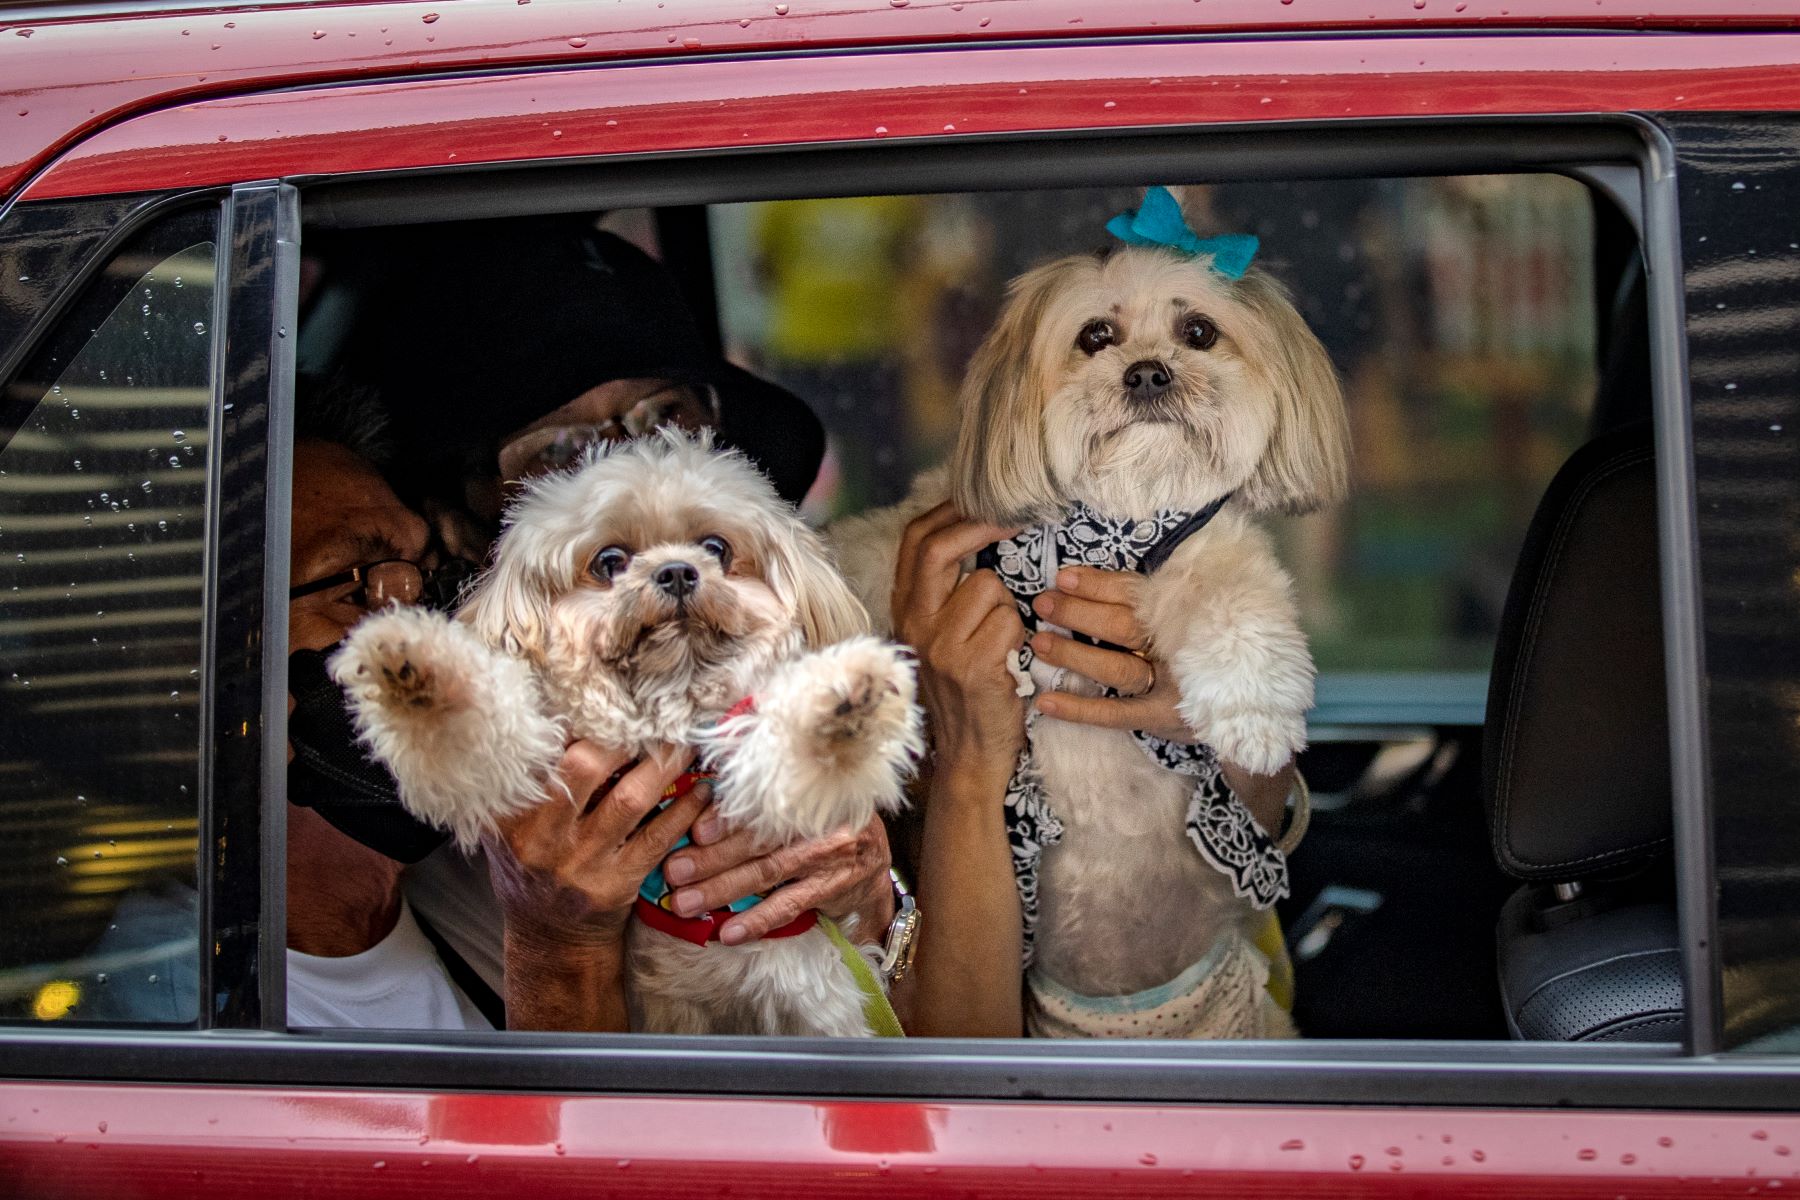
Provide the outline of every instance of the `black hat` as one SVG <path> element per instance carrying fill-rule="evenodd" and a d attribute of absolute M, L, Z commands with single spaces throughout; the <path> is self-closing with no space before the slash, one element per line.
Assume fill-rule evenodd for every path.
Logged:
<path fill-rule="evenodd" d="M 796 504 L 811 486 L 824 452 L 824 434 L 818 419 L 800 398 L 725 361 L 705 339 L 670 273 L 631 243 L 595 228 L 593 215 L 556 215 L 455 222 L 383 231 L 384 278 L 370 292 L 347 357 L 351 376 L 374 383 L 390 406 L 397 431 L 415 453 L 412 475 L 448 467 L 492 472 L 499 440 L 606 381 L 652 377 L 712 386 L 720 400 L 720 442 L 741 450 L 768 474 L 782 496 Z"/>

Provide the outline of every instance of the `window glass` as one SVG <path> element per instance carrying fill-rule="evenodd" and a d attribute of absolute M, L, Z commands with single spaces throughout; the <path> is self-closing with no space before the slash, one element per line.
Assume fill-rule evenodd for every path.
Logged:
<path fill-rule="evenodd" d="M 1302 313 L 1326 345 L 1345 383 L 1356 445 L 1351 499 L 1326 513 L 1281 523 L 1282 557 L 1294 574 L 1322 679 L 1316 720 L 1377 718 L 1478 724 L 1499 613 L 1525 526 L 1549 476 L 1584 438 L 1595 385 L 1592 212 L 1586 189 L 1562 176 L 1493 176 L 1236 184 L 1188 189 L 1207 232 L 1245 231 L 1262 238 L 1258 259 L 1293 289 Z M 827 424 L 831 453 L 807 505 L 812 517 L 832 516 L 899 499 L 917 471 L 942 459 L 955 433 L 957 386 L 969 357 L 993 321 L 1006 281 L 1039 261 L 1107 245 L 1106 219 L 1137 206 L 1139 188 L 832 199 L 717 206 L 712 211 L 721 314 L 729 350 L 745 365 L 775 377 L 807 399 Z"/>
<path fill-rule="evenodd" d="M 192 1022 L 197 1014 L 194 970 L 169 971 L 164 964 L 198 955 L 196 872 L 208 424 L 212 377 L 215 211 L 173 218 L 131 244 L 108 265 L 49 342 L 6 388 L 0 415 L 0 849 L 0 1016 L 13 1019 Z"/>

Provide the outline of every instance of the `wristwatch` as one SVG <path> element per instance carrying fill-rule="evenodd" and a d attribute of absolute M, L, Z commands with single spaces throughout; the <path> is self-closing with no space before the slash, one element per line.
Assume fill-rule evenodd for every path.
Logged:
<path fill-rule="evenodd" d="M 890 867 L 888 872 L 895 894 L 895 916 L 888 929 L 884 943 L 879 969 L 884 985 L 890 988 L 907 974 L 913 962 L 921 917 L 917 904 L 896 870 Z"/>

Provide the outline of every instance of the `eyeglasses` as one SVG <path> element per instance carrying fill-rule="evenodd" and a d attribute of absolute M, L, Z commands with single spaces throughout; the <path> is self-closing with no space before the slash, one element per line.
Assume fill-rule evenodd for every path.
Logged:
<path fill-rule="evenodd" d="M 503 479 L 517 480 L 574 465 L 588 446 L 601 442 L 627 440 L 670 425 L 693 432 L 715 425 L 720 417 L 718 393 L 709 385 L 672 384 L 639 399 L 622 414 L 596 424 L 547 426 L 526 432 L 499 448 L 498 464 Z"/>
<path fill-rule="evenodd" d="M 361 585 L 345 596 L 343 601 L 373 612 L 394 603 L 409 605 L 422 603 L 445 610 L 455 604 L 463 585 L 476 573 L 474 565 L 454 557 L 435 569 L 427 569 L 409 560 L 387 559 L 361 565 L 290 589 L 290 601 L 352 583 Z"/>

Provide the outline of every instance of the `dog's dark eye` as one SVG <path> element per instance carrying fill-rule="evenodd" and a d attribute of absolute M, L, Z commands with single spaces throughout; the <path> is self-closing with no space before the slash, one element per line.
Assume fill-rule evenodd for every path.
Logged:
<path fill-rule="evenodd" d="M 732 561 L 732 550 L 729 543 L 724 537 L 717 535 L 709 535 L 701 539 L 700 546 L 717 559 L 722 570 L 728 570 Z"/>
<path fill-rule="evenodd" d="M 1186 317 L 1180 322 L 1179 333 L 1186 344 L 1193 348 L 1201 350 L 1209 350 L 1217 343 L 1219 336 L 1219 329 L 1212 320 L 1204 316 L 1194 314 Z"/>
<path fill-rule="evenodd" d="M 1116 331 L 1111 322 L 1104 320 L 1095 320 L 1084 326 L 1078 335 L 1076 343 L 1083 353 L 1089 356 L 1095 355 L 1102 349 L 1115 343 L 1116 339 Z"/>
<path fill-rule="evenodd" d="M 631 555 L 624 547 L 614 545 L 603 548 L 595 554 L 589 565 L 589 573 L 597 580 L 610 583 L 617 575 L 628 567 L 631 561 Z"/>

